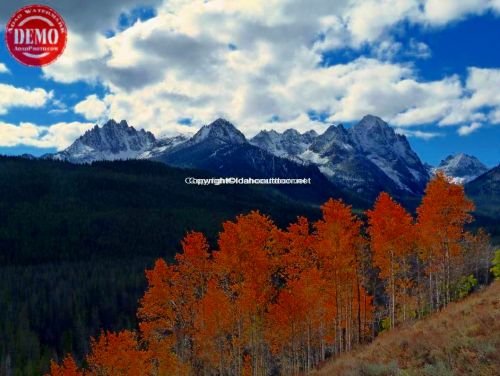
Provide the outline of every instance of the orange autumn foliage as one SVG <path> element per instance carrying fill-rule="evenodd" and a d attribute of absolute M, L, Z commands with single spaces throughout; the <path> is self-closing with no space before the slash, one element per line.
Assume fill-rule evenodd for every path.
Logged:
<path fill-rule="evenodd" d="M 430 301 L 431 309 L 440 308 L 450 302 L 452 285 L 459 276 L 454 271 L 455 264 L 462 262 L 462 243 L 465 234 L 464 225 L 472 221 L 470 213 L 474 209 L 474 205 L 465 195 L 463 186 L 451 183 L 443 173 L 438 173 L 436 177 L 428 184 L 425 195 L 417 211 L 417 227 L 420 257 L 425 264 L 425 268 L 429 279 Z"/>
<path fill-rule="evenodd" d="M 243 369 L 243 350 L 248 349 L 253 369 L 255 369 L 259 363 L 263 362 L 267 352 L 265 348 L 263 318 L 270 300 L 275 292 L 272 282 L 272 278 L 275 271 L 273 259 L 276 253 L 276 248 L 280 246 L 281 233 L 270 218 L 257 212 L 252 212 L 247 215 L 237 217 L 235 222 L 228 221 L 223 224 L 223 230 L 219 235 L 219 250 L 214 252 L 214 266 L 219 284 L 226 295 L 235 307 L 229 313 L 236 326 L 233 342 L 234 346 L 234 372 L 240 374 Z"/>
<path fill-rule="evenodd" d="M 272 291 L 269 281 L 272 270 L 271 256 L 276 233 L 279 231 L 270 218 L 257 212 L 253 212 L 244 216 L 239 216 L 235 222 L 228 221 L 223 224 L 223 230 L 219 235 L 219 250 L 214 252 L 215 269 L 219 276 L 224 282 L 228 293 L 239 301 L 243 309 L 250 311 L 258 311 L 262 310 Z"/>
<path fill-rule="evenodd" d="M 333 332 L 338 352 L 349 350 L 356 342 L 360 342 L 363 334 L 367 329 L 366 322 L 362 322 L 363 318 L 368 318 L 371 310 L 368 306 L 368 302 L 365 298 L 366 292 L 361 284 L 360 267 L 360 252 L 364 243 L 360 233 L 362 223 L 352 212 L 351 207 L 345 204 L 340 200 L 330 200 L 322 206 L 323 218 L 315 223 L 317 241 L 316 246 L 319 268 L 331 287 L 329 295 L 334 306 Z"/>
<path fill-rule="evenodd" d="M 367 212 L 368 220 L 368 232 L 370 236 L 370 243 L 373 256 L 373 264 L 380 270 L 380 276 L 386 283 L 386 291 L 390 299 L 391 327 L 395 326 L 397 319 L 397 306 L 400 299 L 402 303 L 402 320 L 406 319 L 408 310 L 409 290 L 411 286 L 410 276 L 411 258 L 414 248 L 414 236 L 413 219 L 405 209 L 384 192 L 379 195 L 373 209 Z"/>
<path fill-rule="evenodd" d="M 207 364 L 211 368 L 218 371 L 223 375 L 225 367 L 233 361 L 231 353 L 235 345 L 231 339 L 231 335 L 235 332 L 236 326 L 235 315 L 232 313 L 234 308 L 228 296 L 219 288 L 214 280 L 209 282 L 207 292 L 201 300 L 198 306 L 195 323 L 195 334 L 194 338 L 196 346 L 195 350 L 197 357 Z"/>
<path fill-rule="evenodd" d="M 397 263 L 411 253 L 413 246 L 413 239 L 414 235 L 413 226 L 413 220 L 409 213 L 400 205 L 391 198 L 386 192 L 380 194 L 375 203 L 374 209 L 367 212 L 369 225 L 368 230 L 371 241 L 371 248 L 373 252 L 373 259 L 374 265 L 380 269 L 380 274 L 384 279 L 389 278 L 393 269 L 398 267 Z"/>
<path fill-rule="evenodd" d="M 284 245 L 286 251 L 278 262 L 282 267 L 283 277 L 287 279 L 297 279 L 303 271 L 318 266 L 318 259 L 315 247 L 316 238 L 311 233 L 311 225 L 306 217 L 299 217 L 296 223 L 290 224 L 285 233 Z"/>
<path fill-rule="evenodd" d="M 176 314 L 175 316 L 174 301 L 175 293 L 172 284 L 173 277 L 175 272 L 171 266 L 168 266 L 164 260 L 158 259 L 155 264 L 153 269 L 145 271 L 148 283 L 148 288 L 140 302 L 138 313 L 138 317 L 140 321 L 139 328 L 144 338 L 148 341 L 159 341 L 164 339 L 170 334 L 174 332 Z"/>
<path fill-rule="evenodd" d="M 148 282 L 148 288 L 140 302 L 138 311 L 139 325 L 140 332 L 149 351 L 154 366 L 155 374 L 164 375 L 181 375 L 188 374 L 189 367 L 180 360 L 178 356 L 174 353 L 176 343 L 177 323 L 177 291 L 173 283 L 175 279 L 176 272 L 173 266 L 170 266 L 164 261 L 160 259 L 156 261 L 153 269 L 145 271 Z"/>
<path fill-rule="evenodd" d="M 51 363 L 50 374 L 46 376 L 82 376 L 84 375 L 83 371 L 80 371 L 72 356 L 68 354 L 63 361 L 61 365 L 59 365 L 53 361 Z"/>
<path fill-rule="evenodd" d="M 143 375 L 150 375 L 153 368 L 152 366 L 151 355 L 148 350 L 141 349 L 135 333 L 128 331 L 123 331 L 118 333 L 104 332 L 96 339 L 91 339 L 91 351 L 87 358 L 91 375 L 108 376 Z"/>
<path fill-rule="evenodd" d="M 293 352 L 298 350 L 302 347 L 313 346 L 313 341 L 317 346 L 325 337 L 324 324 L 334 314 L 329 311 L 327 287 L 327 282 L 322 277 L 320 272 L 316 269 L 310 269 L 302 273 L 299 279 L 292 280 L 280 292 L 276 303 L 270 306 L 268 316 L 268 336 L 273 353 L 284 351 L 290 352 L 290 358 L 297 357 Z"/>
<path fill-rule="evenodd" d="M 424 258 L 436 256 L 445 251 L 446 246 L 451 253 L 456 253 L 459 245 L 458 242 L 462 239 L 464 232 L 464 225 L 472 221 L 472 217 L 470 213 L 474 208 L 474 204 L 465 195 L 463 186 L 451 183 L 445 175 L 438 173 L 436 177 L 428 184 L 425 195 L 420 206 L 417 210 L 418 216 L 418 231 L 420 235 L 420 240 L 424 249 L 423 252 Z"/>
<path fill-rule="evenodd" d="M 361 222 L 352 212 L 350 206 L 346 205 L 340 200 L 330 200 L 322 206 L 323 218 L 315 223 L 317 238 L 316 250 L 320 268 L 328 278 L 335 280 L 340 284 L 342 279 L 347 280 L 355 274 L 356 268 L 356 252 L 361 245 L 362 241 L 360 234 Z"/>

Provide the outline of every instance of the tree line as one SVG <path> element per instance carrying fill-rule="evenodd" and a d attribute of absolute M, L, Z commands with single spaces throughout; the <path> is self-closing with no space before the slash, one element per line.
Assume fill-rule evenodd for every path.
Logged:
<path fill-rule="evenodd" d="M 148 287 L 139 303 L 137 331 L 104 332 L 91 340 L 90 351 L 80 368 L 70 354 L 59 363 L 52 362 L 50 376 L 71 375 L 258 375 L 278 374 L 295 375 L 307 373 L 329 357 L 350 351 L 358 345 L 371 340 L 379 332 L 442 309 L 449 303 L 466 295 L 479 283 L 488 283 L 492 249 L 488 236 L 482 231 L 472 234 L 463 229 L 472 219 L 473 204 L 464 194 L 463 187 L 453 184 L 443 175 L 437 175 L 428 185 L 415 218 L 386 193 L 380 194 L 371 210 L 365 213 L 365 223 L 343 201 L 331 199 L 322 206 L 322 217 L 313 223 L 301 216 L 283 231 L 267 216 L 255 211 L 224 223 L 215 249 L 211 249 L 205 236 L 198 232 L 188 233 L 182 242 L 182 251 L 172 264 L 160 259 L 146 272 Z"/>

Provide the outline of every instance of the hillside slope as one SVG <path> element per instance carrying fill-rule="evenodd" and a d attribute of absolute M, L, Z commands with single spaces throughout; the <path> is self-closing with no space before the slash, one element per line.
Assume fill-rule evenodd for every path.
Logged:
<path fill-rule="evenodd" d="M 355 352 L 343 356 L 327 364 L 314 375 L 340 375 L 344 376 L 365 375 L 420 375 L 424 376 L 469 375 L 481 376 L 497 375 L 500 367 L 500 280 L 490 286 L 460 302 L 452 303 L 441 312 L 402 328 L 382 334 L 371 344 Z"/>

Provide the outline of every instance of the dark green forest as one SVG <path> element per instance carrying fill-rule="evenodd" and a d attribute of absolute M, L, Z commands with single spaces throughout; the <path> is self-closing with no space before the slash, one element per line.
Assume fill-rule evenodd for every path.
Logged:
<path fill-rule="evenodd" d="M 159 163 L 143 161 L 101 162 L 91 165 L 76 165 L 60 162 L 7 157 L 0 157 L 0 375 L 40 375 L 47 371 L 50 359 L 69 352 L 79 355 L 88 351 L 88 337 L 97 335 L 100 329 L 119 329 L 135 327 L 135 315 L 138 300 L 147 285 L 143 270 L 151 267 L 156 256 L 171 259 L 180 248 L 180 240 L 190 230 L 204 231 L 214 241 L 223 221 L 254 209 L 276 217 L 281 225 L 287 224 L 300 214 L 314 218 L 319 215 L 319 209 L 293 202 L 273 190 L 241 186 L 211 186 L 201 187 L 185 185 L 184 180 L 187 176 L 208 177 L 207 173 L 171 168 Z"/>
<path fill-rule="evenodd" d="M 278 223 L 286 224 L 298 214 L 307 215 L 314 214 L 316 210 L 289 200 L 274 190 L 245 186 L 200 186 L 186 185 L 184 181 L 188 176 L 210 177 L 205 173 L 168 167 L 160 163 L 145 161 L 98 162 L 91 165 L 77 165 L 61 162 L 4 157 L 0 159 L 0 264 L 30 264 L 46 262 L 90 260 L 94 257 L 110 257 L 163 256 L 169 259 L 179 248 L 179 241 L 187 231 L 194 230 L 206 232 L 214 237 L 222 221 L 253 209 L 258 209 L 277 218 Z"/>

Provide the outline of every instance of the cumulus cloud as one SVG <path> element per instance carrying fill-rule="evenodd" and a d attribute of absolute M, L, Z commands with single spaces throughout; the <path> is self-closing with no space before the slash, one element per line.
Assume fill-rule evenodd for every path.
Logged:
<path fill-rule="evenodd" d="M 365 42 L 374 42 L 391 26 L 396 24 L 405 19 L 413 19 L 417 17 L 419 8 L 419 2 L 412 0 L 360 0 L 354 2 L 352 6 L 347 12 L 346 16 L 348 28 L 352 35 L 354 41 L 358 44 Z"/>
<path fill-rule="evenodd" d="M 6 65 L 2 63 L 0 63 L 0 73 L 10 73 L 10 72 Z"/>
<path fill-rule="evenodd" d="M 442 134 L 440 133 L 435 132 L 431 132 L 416 130 L 412 130 L 401 128 L 397 128 L 396 131 L 399 134 L 405 135 L 405 136 L 418 138 L 426 140 L 429 140 L 438 137 L 442 136 Z"/>
<path fill-rule="evenodd" d="M 500 124 L 500 108 L 499 108 L 494 111 L 492 111 L 489 115 L 488 119 L 491 123 L 496 125 L 499 124 Z"/>
<path fill-rule="evenodd" d="M 408 56 L 417 58 L 422 59 L 427 59 L 431 57 L 432 56 L 432 52 L 430 48 L 426 43 L 420 42 L 412 38 L 413 39 L 410 39 L 409 45 L 405 53 Z"/>
<path fill-rule="evenodd" d="M 468 15 L 472 14 L 476 15 L 481 14 L 489 10 L 500 10 L 500 4 L 497 2 L 489 0 L 462 0 L 458 1 L 454 0 L 428 0 L 424 2 L 423 13 L 420 17 L 426 22 L 433 24 L 442 25 L 452 21 L 461 19 Z"/>
<path fill-rule="evenodd" d="M 500 86 L 500 69 L 469 68 L 466 87 L 472 94 L 470 98 L 470 106 L 473 108 L 478 108 L 485 106 L 500 107 L 500 92 L 498 89 Z"/>
<path fill-rule="evenodd" d="M 90 123 L 71 122 L 69 123 L 59 123 L 49 126 L 42 126 L 31 123 L 23 122 L 18 125 L 0 122 L 0 147 L 10 147 L 20 145 L 32 146 L 42 148 L 55 148 L 61 150 L 67 147 L 79 136 L 94 125 Z"/>
<path fill-rule="evenodd" d="M 440 125 L 447 126 L 470 122 L 479 122 L 489 120 L 493 123 L 496 123 L 495 118 L 495 113 L 500 110 L 500 93 L 497 91 L 500 86 L 500 69 L 496 68 L 475 68 L 473 67 L 468 69 L 468 73 L 463 95 L 459 100 L 453 103 L 453 110 L 440 121 Z M 488 116 L 488 109 L 490 113 Z"/>
<path fill-rule="evenodd" d="M 466 136 L 474 132 L 482 127 L 482 124 L 480 123 L 475 122 L 467 126 L 468 125 L 461 126 L 458 130 L 458 134 L 461 136 Z"/>
<path fill-rule="evenodd" d="M 43 107 L 53 95 L 53 93 L 40 88 L 36 88 L 32 90 L 28 89 L 18 88 L 14 86 L 0 83 L 0 115 L 6 114 L 10 108 L 17 107 L 27 107 L 36 108 Z"/>
<path fill-rule="evenodd" d="M 106 104 L 95 95 L 90 95 L 84 100 L 75 105 L 74 109 L 76 113 L 83 115 L 87 120 L 96 120 L 101 119 L 106 116 L 107 108 Z"/>

